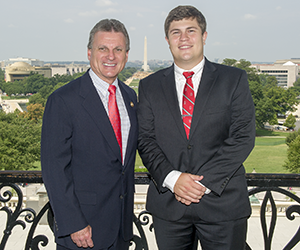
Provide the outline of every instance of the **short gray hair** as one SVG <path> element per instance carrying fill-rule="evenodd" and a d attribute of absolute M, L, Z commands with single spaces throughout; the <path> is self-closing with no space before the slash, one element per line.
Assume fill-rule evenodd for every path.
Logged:
<path fill-rule="evenodd" d="M 113 32 L 111 31 L 117 32 L 121 32 L 125 37 L 126 47 L 126 51 L 128 52 L 130 48 L 130 43 L 129 36 L 125 27 L 124 24 L 119 21 L 115 19 L 103 19 L 96 24 L 90 32 L 88 45 L 88 49 L 92 49 L 92 46 L 94 39 L 95 34 L 99 31 L 108 32 Z"/>

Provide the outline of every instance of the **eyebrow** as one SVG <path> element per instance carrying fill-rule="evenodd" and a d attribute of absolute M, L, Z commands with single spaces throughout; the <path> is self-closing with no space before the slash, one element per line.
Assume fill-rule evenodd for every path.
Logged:
<path fill-rule="evenodd" d="M 184 30 L 195 29 L 199 29 L 200 27 L 199 28 L 196 26 L 192 26 L 188 27 Z M 174 31 L 181 30 L 180 28 L 175 28 L 169 31 L 170 33 Z"/>

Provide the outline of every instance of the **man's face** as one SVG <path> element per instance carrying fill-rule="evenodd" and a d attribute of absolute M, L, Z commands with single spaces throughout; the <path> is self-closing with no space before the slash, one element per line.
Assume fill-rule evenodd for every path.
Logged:
<path fill-rule="evenodd" d="M 94 40 L 92 45 L 92 49 L 88 49 L 88 58 L 90 62 L 91 69 L 103 80 L 110 84 L 112 84 L 117 77 L 119 73 L 123 70 L 128 59 L 128 50 L 126 53 L 126 43 L 125 36 L 120 32 L 107 32 L 99 31 L 94 35 Z"/>
<path fill-rule="evenodd" d="M 179 21 L 175 21 L 171 22 L 170 27 L 168 33 L 168 39 L 166 36 L 166 40 L 168 43 L 176 65 L 183 69 L 188 70 L 192 69 L 195 66 L 202 61 L 203 57 L 203 49 L 207 36 L 207 31 L 202 36 L 202 31 L 197 22 L 196 18 L 184 19 Z"/>

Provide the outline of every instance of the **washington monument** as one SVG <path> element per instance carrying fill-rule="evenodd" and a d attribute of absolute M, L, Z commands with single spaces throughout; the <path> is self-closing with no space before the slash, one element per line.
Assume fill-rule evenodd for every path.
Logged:
<path fill-rule="evenodd" d="M 150 68 L 148 64 L 147 63 L 147 37 L 145 37 L 144 44 L 144 63 L 142 67 L 142 68 L 145 72 L 150 71 Z"/>

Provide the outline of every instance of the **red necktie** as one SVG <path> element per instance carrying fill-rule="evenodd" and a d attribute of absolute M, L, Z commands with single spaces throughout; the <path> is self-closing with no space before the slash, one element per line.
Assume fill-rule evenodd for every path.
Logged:
<path fill-rule="evenodd" d="M 122 157 L 122 146 L 121 127 L 121 122 L 118 108 L 116 100 L 116 86 L 115 86 L 111 84 L 108 89 L 109 93 L 110 92 L 108 104 L 109 118 L 115 133 L 120 149 L 121 155 L 121 159 Z"/>
<path fill-rule="evenodd" d="M 186 131 L 187 139 L 189 139 L 189 135 L 192 118 L 194 106 L 195 98 L 194 94 L 194 90 L 192 81 L 192 77 L 194 73 L 195 72 L 184 72 L 183 75 L 184 75 L 186 79 L 186 83 L 184 87 L 183 96 L 182 110 L 182 114 L 185 131 Z"/>

